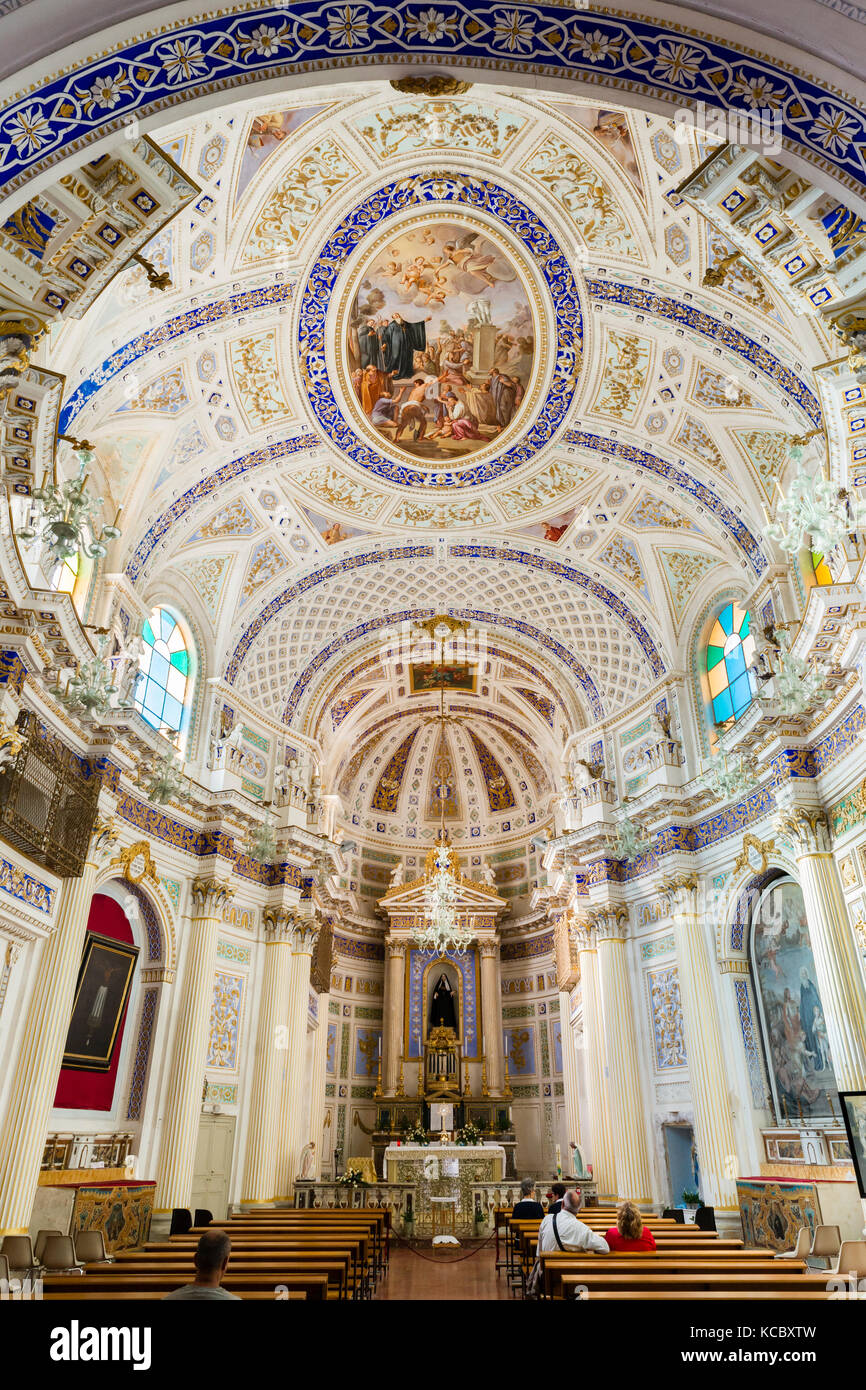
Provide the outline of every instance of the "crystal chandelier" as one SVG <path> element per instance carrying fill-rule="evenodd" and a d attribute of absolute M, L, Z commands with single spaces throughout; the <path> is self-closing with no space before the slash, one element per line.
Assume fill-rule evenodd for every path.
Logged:
<path fill-rule="evenodd" d="M 249 857 L 264 864 L 272 865 L 278 861 L 279 853 L 276 832 L 268 814 L 268 819 L 255 827 L 248 840 L 246 852 Z"/>
<path fill-rule="evenodd" d="M 455 852 L 448 842 L 445 826 L 445 812 L 450 790 L 448 779 L 449 764 L 444 752 L 433 767 L 440 807 L 439 845 L 428 854 L 425 893 L 425 918 L 412 935 L 421 950 L 443 958 L 448 950 L 463 955 L 473 939 L 473 933 L 460 924 L 457 911 L 458 877 Z M 444 682 L 440 686 L 439 745 L 444 751 L 446 718 L 444 708 Z M 443 643 L 440 664 L 444 667 L 444 637 L 430 624 L 431 634 Z"/>
<path fill-rule="evenodd" d="M 754 771 L 750 761 L 739 755 L 732 757 L 729 763 L 728 755 L 723 752 L 710 758 L 702 773 L 706 784 L 715 795 L 727 799 L 752 790 L 756 782 Z"/>
<path fill-rule="evenodd" d="M 778 509 L 785 519 L 766 525 L 765 534 L 790 555 L 796 555 L 805 546 L 828 556 L 848 533 L 863 529 L 866 518 L 861 504 L 851 502 L 835 483 L 822 477 L 812 477 L 801 468 L 792 482 L 787 496 L 782 498 Z M 791 455 L 796 458 L 802 451 L 794 448 Z"/>
<path fill-rule="evenodd" d="M 60 674 L 58 670 L 54 693 L 71 712 L 94 721 L 104 718 L 112 707 L 112 701 L 118 694 L 113 663 L 104 655 L 107 638 L 106 632 L 98 632 L 97 637 L 97 652 L 93 657 L 77 662 L 75 674 L 70 677 L 65 688 L 60 690 Z"/>
<path fill-rule="evenodd" d="M 87 490 L 86 466 L 92 461 L 93 454 L 81 449 L 78 476 L 58 484 L 44 480 L 42 486 L 34 489 L 32 496 L 37 505 L 32 524 L 16 529 L 16 536 L 27 544 L 40 539 L 55 562 L 62 562 L 80 553 L 92 559 L 104 558 L 108 550 L 108 543 L 122 535 L 117 523 L 121 513 L 119 508 L 113 524 L 103 525 L 97 536 L 93 515 L 94 511 L 103 505 L 103 498 L 93 498 Z"/>
<path fill-rule="evenodd" d="M 184 785 L 183 764 L 176 750 L 168 750 L 155 764 L 140 770 L 138 782 L 151 802 L 161 805 L 167 804 L 172 798 L 179 795 Z"/>
<path fill-rule="evenodd" d="M 612 858 L 627 863 L 632 863 L 652 850 L 653 840 L 624 813 L 618 825 L 616 835 L 612 838 L 608 838 L 608 850 Z"/>
<path fill-rule="evenodd" d="M 421 949 L 442 957 L 450 950 L 463 955 L 473 939 L 473 932 L 460 924 L 456 908 L 458 885 L 454 862 L 455 852 L 447 843 L 442 842 L 432 851 L 428 861 L 428 876 L 425 888 L 425 920 L 414 932 L 414 939 Z"/>
<path fill-rule="evenodd" d="M 790 649 L 791 637 L 783 628 L 776 631 L 776 638 L 779 648 L 777 655 L 778 669 L 775 676 L 776 691 L 783 713 L 790 715 L 799 715 L 812 705 L 824 704 L 829 697 L 830 690 L 827 684 L 828 668 L 821 663 L 796 656 Z"/>

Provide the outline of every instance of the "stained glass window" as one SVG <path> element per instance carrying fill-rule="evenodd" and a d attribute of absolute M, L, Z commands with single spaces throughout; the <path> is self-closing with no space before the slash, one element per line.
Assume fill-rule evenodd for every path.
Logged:
<path fill-rule="evenodd" d="M 139 667 L 144 676 L 139 681 L 135 697 L 136 707 L 151 726 L 164 733 L 183 731 L 186 720 L 190 679 L 190 658 L 185 639 L 176 619 L 166 608 L 154 608 L 142 631 L 144 646 Z"/>
<path fill-rule="evenodd" d="M 72 595 L 79 575 L 79 553 L 74 554 L 64 559 L 52 583 L 52 587 L 58 592 L 64 592 Z"/>
<path fill-rule="evenodd" d="M 833 583 L 833 579 L 825 557 L 822 553 L 811 551 L 812 565 L 817 585 L 821 586 L 828 585 Z"/>
<path fill-rule="evenodd" d="M 710 632 L 706 653 L 707 671 L 713 718 L 716 724 L 723 725 L 738 719 L 748 708 L 755 694 L 756 680 L 751 668 L 755 658 L 754 639 L 750 632 L 750 618 L 748 612 L 734 603 L 729 603 L 718 615 Z"/>

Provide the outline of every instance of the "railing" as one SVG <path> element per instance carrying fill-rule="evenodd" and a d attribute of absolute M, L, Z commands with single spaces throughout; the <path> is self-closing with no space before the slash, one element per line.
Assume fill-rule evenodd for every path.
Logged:
<path fill-rule="evenodd" d="M 41 1166 L 42 1171 L 55 1171 L 84 1169 L 100 1166 L 115 1168 L 124 1166 L 132 1145 L 134 1137 L 132 1133 L 118 1133 L 107 1135 L 59 1134 L 47 1136 Z"/>
<path fill-rule="evenodd" d="M 22 710 L 16 724 L 25 736 L 23 746 L 13 762 L 0 771 L 0 837 L 28 856 L 65 878 L 81 876 L 96 814 L 101 778 L 90 773 L 89 766 L 55 737 L 46 733 L 34 713 Z"/>
<path fill-rule="evenodd" d="M 331 1181 L 299 1180 L 295 1183 L 295 1207 L 323 1209 L 349 1209 L 359 1207 L 372 1207 L 390 1209 L 392 1230 L 410 1236 L 415 1232 L 414 1206 L 415 1184 L 380 1182 L 362 1185 L 345 1185 Z M 478 1234 L 487 1234 L 493 1231 L 493 1213 L 497 1207 L 510 1207 L 520 1199 L 520 1185 L 518 1180 L 505 1182 L 471 1183 L 471 1204 Z"/>

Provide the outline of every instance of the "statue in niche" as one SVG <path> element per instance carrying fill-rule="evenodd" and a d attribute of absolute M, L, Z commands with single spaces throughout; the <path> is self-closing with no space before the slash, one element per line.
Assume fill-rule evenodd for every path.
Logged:
<path fill-rule="evenodd" d="M 431 1003 L 430 1028 L 443 1027 L 450 1028 L 457 1034 L 456 1002 L 453 989 L 444 971 L 440 976 L 433 991 Z"/>

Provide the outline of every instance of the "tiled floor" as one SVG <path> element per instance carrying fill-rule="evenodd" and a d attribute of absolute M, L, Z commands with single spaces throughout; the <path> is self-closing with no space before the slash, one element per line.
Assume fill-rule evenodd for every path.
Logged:
<path fill-rule="evenodd" d="M 431 1256 L 429 1246 L 418 1253 L 405 1247 L 392 1249 L 388 1274 L 379 1287 L 376 1297 L 383 1300 L 456 1300 L 508 1300 L 509 1294 L 504 1272 L 497 1278 L 495 1271 L 495 1252 L 491 1245 L 466 1258 Z M 464 1256 L 468 1253 L 469 1245 L 460 1251 Z"/>

